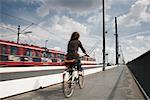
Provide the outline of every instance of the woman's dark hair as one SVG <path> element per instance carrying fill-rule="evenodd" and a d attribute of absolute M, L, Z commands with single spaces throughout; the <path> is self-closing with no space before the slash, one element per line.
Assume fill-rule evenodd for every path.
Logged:
<path fill-rule="evenodd" d="M 71 36 L 70 40 L 78 40 L 80 36 L 78 32 L 73 32 Z"/>

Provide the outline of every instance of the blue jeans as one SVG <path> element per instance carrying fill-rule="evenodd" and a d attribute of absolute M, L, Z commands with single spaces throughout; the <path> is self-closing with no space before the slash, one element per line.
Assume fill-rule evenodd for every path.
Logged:
<path fill-rule="evenodd" d="M 77 69 L 78 71 L 82 71 L 83 69 L 81 66 L 81 61 L 82 60 L 78 59 L 76 65 L 77 65 Z"/>

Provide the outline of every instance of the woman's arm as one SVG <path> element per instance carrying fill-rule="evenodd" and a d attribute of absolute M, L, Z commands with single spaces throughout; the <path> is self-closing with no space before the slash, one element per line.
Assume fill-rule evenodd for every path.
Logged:
<path fill-rule="evenodd" d="M 88 55 L 83 47 L 82 43 L 79 41 L 79 46 L 84 54 L 86 54 L 84 55 L 89 57 L 89 55 Z"/>

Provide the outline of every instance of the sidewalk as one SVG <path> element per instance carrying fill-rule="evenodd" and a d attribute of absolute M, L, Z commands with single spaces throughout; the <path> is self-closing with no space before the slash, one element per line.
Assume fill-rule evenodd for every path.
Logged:
<path fill-rule="evenodd" d="M 126 66 L 121 66 L 114 68 L 94 74 L 86 76 L 85 81 L 85 88 L 81 89 L 80 90 L 77 86 L 74 93 L 72 97 L 68 98 L 65 98 L 63 95 L 61 87 L 61 84 L 56 85 L 52 86 L 42 89 L 36 91 L 30 92 L 12 97 L 3 100 L 130 100 L 144 100 L 144 99 L 139 89 Z"/>
<path fill-rule="evenodd" d="M 85 92 L 86 90 L 88 94 L 87 95 L 83 100 L 125 100 L 129 99 L 136 100 L 144 100 L 143 96 L 140 91 L 137 85 L 131 75 L 127 67 L 128 66 L 119 66 L 119 67 L 108 70 L 89 76 L 87 80 L 88 80 L 86 84 L 87 84 L 87 88 L 85 88 Z M 89 96 L 88 96 L 89 94 L 93 94 Z"/>

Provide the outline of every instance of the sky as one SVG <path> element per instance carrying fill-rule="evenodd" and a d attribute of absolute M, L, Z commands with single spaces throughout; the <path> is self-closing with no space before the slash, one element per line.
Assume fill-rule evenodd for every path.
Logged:
<path fill-rule="evenodd" d="M 72 33 L 76 31 L 80 33 L 80 40 L 84 47 L 91 57 L 96 57 L 97 61 L 102 62 L 102 47 L 103 49 L 102 36 L 103 32 L 102 27 L 102 0 L 0 0 L 0 39 L 12 41 L 16 42 L 17 36 L 17 29 L 19 24 L 21 26 L 20 33 L 21 31 L 20 38 L 20 43 L 24 43 L 36 45 L 43 47 L 46 45 L 46 47 L 55 49 L 57 50 L 66 51 L 67 45 L 68 42 Z M 126 62 L 130 61 L 141 55 L 150 49 L 150 0 L 105 0 L 105 23 L 106 23 L 105 27 L 107 32 L 106 37 L 106 53 L 108 53 L 108 58 L 107 58 L 110 63 L 115 63 L 115 29 L 114 18 L 117 17 L 118 26 L 119 44 L 119 51 Z M 27 32 L 32 31 L 32 34 Z"/>

